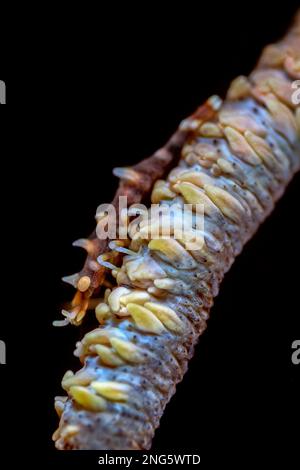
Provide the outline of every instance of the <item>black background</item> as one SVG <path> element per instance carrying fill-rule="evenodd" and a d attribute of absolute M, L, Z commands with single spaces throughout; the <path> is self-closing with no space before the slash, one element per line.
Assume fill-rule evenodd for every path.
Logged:
<path fill-rule="evenodd" d="M 3 303 L 8 300 L 10 305 L 2 310 L 0 338 L 7 342 L 7 365 L 0 368 L 2 450 L 12 443 L 28 461 L 53 462 L 59 459 L 50 438 L 58 423 L 53 409 L 53 396 L 61 394 L 60 381 L 66 369 L 77 369 L 78 363 L 72 355 L 75 343 L 83 333 L 77 328 L 55 329 L 50 323 L 59 317 L 60 304 L 72 297 L 72 289 L 60 283 L 61 276 L 79 271 L 85 255 L 71 245 L 73 240 L 88 235 L 94 227 L 94 216 L 97 205 L 111 200 L 118 182 L 111 174 L 112 167 L 134 163 L 149 155 L 164 143 L 177 127 L 178 123 L 211 94 L 223 94 L 235 75 L 250 73 L 263 46 L 279 38 L 285 31 L 296 9 L 294 2 L 259 9 L 250 3 L 221 7 L 217 4 L 173 7 L 166 11 L 161 9 L 118 7 L 112 12 L 99 12 L 92 22 L 92 11 L 81 22 L 57 23 L 43 52 L 37 51 L 35 59 L 20 61 L 17 67 L 4 69 L 0 78 L 6 80 L 8 103 L 12 106 L 2 124 L 3 138 L 10 145 L 2 172 L 3 258 L 8 257 L 8 267 L 3 273 L 8 285 L 2 290 Z M 300 337 L 298 296 L 299 284 L 299 196 L 300 179 L 298 174 L 274 212 L 237 260 L 224 282 L 212 312 L 208 330 L 202 337 L 185 379 L 165 412 L 153 443 L 154 451 L 199 451 L 204 462 L 243 463 L 250 460 L 269 462 L 280 455 L 286 458 L 297 457 L 299 430 L 299 367 L 291 363 L 291 343 Z"/>

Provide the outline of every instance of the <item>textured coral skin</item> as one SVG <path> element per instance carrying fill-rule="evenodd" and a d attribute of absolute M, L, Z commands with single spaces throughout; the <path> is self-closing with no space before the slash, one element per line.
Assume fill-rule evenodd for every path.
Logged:
<path fill-rule="evenodd" d="M 176 200 L 179 214 L 183 203 L 203 202 L 205 206 L 205 246 L 197 251 L 189 252 L 180 241 L 171 240 L 165 243 L 154 242 L 148 238 L 142 221 L 139 236 L 130 241 L 129 247 L 133 253 L 122 256 L 121 268 L 116 272 L 116 288 L 108 294 L 98 312 L 99 328 L 85 336 L 77 346 L 76 352 L 84 366 L 76 375 L 68 374 L 63 380 L 63 386 L 68 393 L 68 399 L 57 399 L 57 410 L 61 416 L 59 428 L 54 435 L 57 449 L 148 449 L 165 407 L 175 391 L 176 384 L 182 379 L 199 337 L 205 329 L 213 299 L 218 293 L 221 280 L 245 245 L 271 211 L 300 165 L 300 110 L 291 101 L 293 80 L 300 79 L 300 14 L 294 26 L 281 42 L 265 49 L 257 67 L 248 79 L 241 77 L 233 82 L 222 106 L 215 100 L 215 111 L 207 120 L 196 114 L 180 125 L 188 132 L 179 164 L 169 174 L 165 181 L 156 181 L 151 200 L 164 205 Z"/>
<path fill-rule="evenodd" d="M 172 163 L 179 158 L 179 154 L 187 135 L 187 131 L 182 129 L 178 129 L 166 144 L 166 145 L 158 150 L 150 157 L 140 162 L 130 169 L 137 174 L 136 181 L 128 180 L 121 178 L 119 186 L 111 205 L 114 205 L 118 210 L 119 198 L 123 196 L 127 196 L 128 206 L 141 202 L 143 198 L 148 195 L 155 181 L 163 176 Z M 86 276 L 90 279 L 90 284 L 88 288 L 82 292 L 78 288 L 72 302 L 72 311 L 67 313 L 68 322 L 76 326 L 80 325 L 87 311 L 89 300 L 95 292 L 102 286 L 105 279 L 105 268 L 98 266 L 96 270 L 94 268 L 97 257 L 108 250 L 108 240 L 100 240 L 94 231 L 88 239 L 83 239 L 75 241 L 73 246 L 80 246 L 86 249 L 87 253 L 86 261 L 81 271 L 75 275 L 63 279 L 75 287 L 78 287 L 75 282 L 80 278 Z"/>

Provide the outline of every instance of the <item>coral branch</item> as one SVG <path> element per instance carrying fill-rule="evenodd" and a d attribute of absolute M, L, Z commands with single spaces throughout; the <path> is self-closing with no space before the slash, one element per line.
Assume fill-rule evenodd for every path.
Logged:
<path fill-rule="evenodd" d="M 212 97 L 203 105 L 199 107 L 193 115 L 183 121 L 181 125 L 164 146 L 158 150 L 151 156 L 138 163 L 130 168 L 118 169 L 113 173 L 120 178 L 120 183 L 112 203 L 116 210 L 117 218 L 120 197 L 125 196 L 127 197 L 128 206 L 142 201 L 150 194 L 154 184 L 157 180 L 165 176 L 171 166 L 176 164 L 180 157 L 180 152 L 190 133 L 194 127 L 207 120 L 212 119 L 219 105 L 217 97 Z M 103 285 L 105 278 L 106 268 L 97 262 L 97 258 L 101 255 L 109 251 L 109 239 L 101 240 L 97 238 L 95 230 L 88 239 L 81 239 L 74 242 L 73 245 L 83 247 L 87 252 L 87 258 L 81 271 L 75 275 L 69 276 L 63 278 L 64 282 L 71 283 L 78 289 L 72 301 L 72 307 L 71 311 L 63 310 L 65 320 L 53 322 L 55 326 L 64 326 L 70 323 L 74 325 L 80 325 L 89 307 L 89 300 L 98 289 Z"/>

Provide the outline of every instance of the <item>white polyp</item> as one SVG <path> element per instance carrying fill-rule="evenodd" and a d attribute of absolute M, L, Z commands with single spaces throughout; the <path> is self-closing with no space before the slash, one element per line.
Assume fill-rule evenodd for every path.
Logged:
<path fill-rule="evenodd" d="M 61 327 L 66 326 L 70 324 L 70 320 L 67 318 L 63 319 L 65 320 L 56 320 L 52 322 L 53 326 L 56 327 Z"/>
<path fill-rule="evenodd" d="M 109 269 L 113 270 L 117 270 L 120 269 L 111 263 L 107 261 L 103 260 L 103 255 L 100 255 L 97 259 L 98 263 L 102 266 Z"/>
<path fill-rule="evenodd" d="M 117 252 L 126 254 L 132 256 L 136 256 L 137 254 L 135 251 L 131 250 L 128 249 L 122 246 L 117 245 L 114 241 L 111 241 L 109 244 L 109 248 L 114 251 L 118 251 Z"/>

